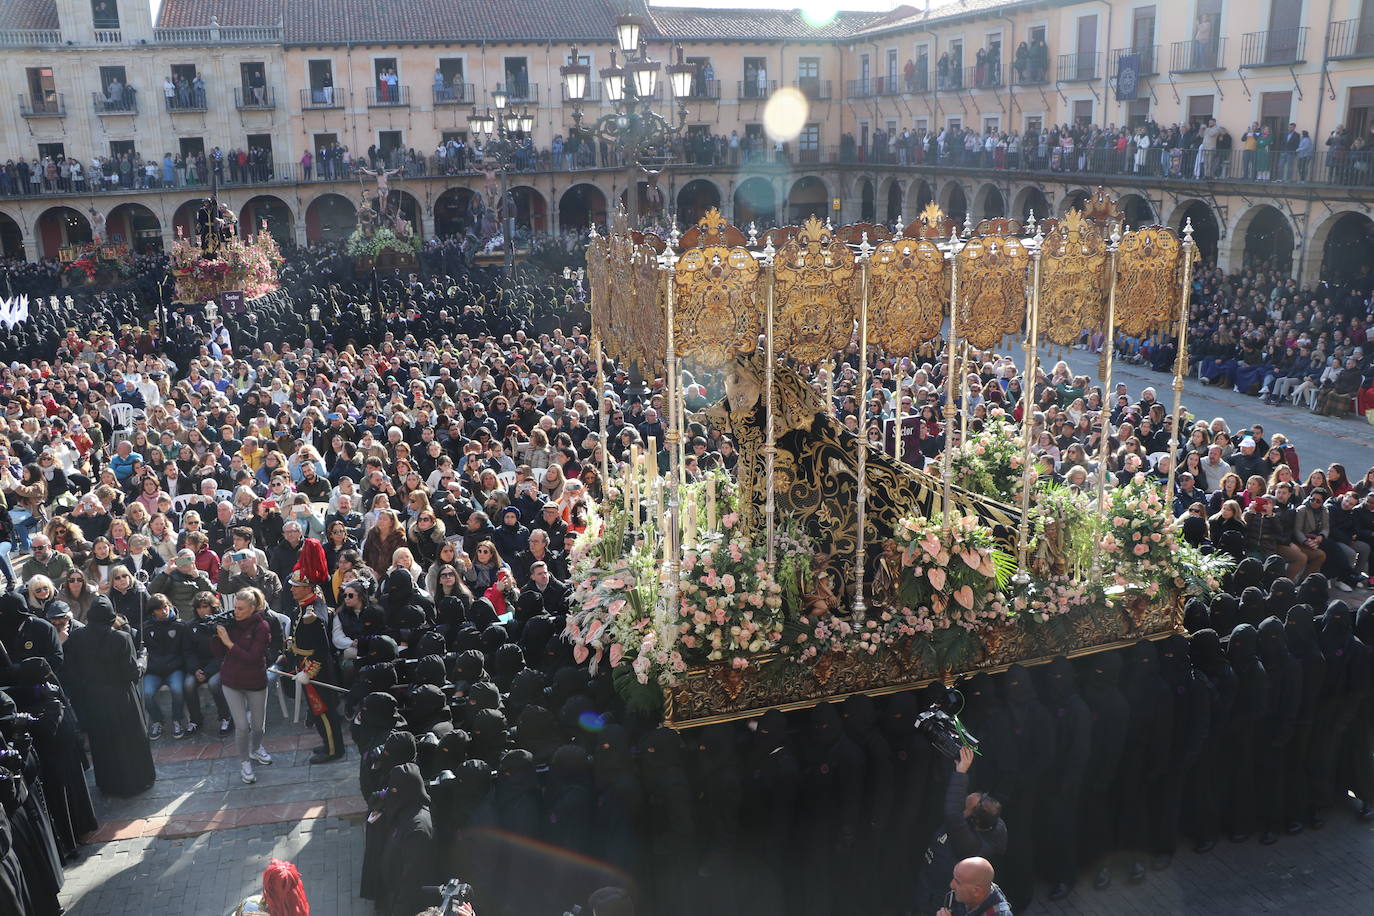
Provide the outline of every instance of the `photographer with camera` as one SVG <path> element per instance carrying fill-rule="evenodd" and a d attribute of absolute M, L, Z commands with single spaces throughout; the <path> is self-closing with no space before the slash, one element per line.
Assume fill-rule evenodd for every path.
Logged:
<path fill-rule="evenodd" d="M 262 747 L 266 713 L 267 685 L 267 652 L 270 639 L 270 629 L 265 616 L 266 602 L 262 592 L 249 588 L 234 595 L 233 621 L 227 625 L 219 624 L 215 629 L 220 642 L 213 646 L 214 654 L 220 658 L 220 681 L 236 734 L 236 744 L 241 763 L 241 779 L 247 785 L 257 781 L 252 764 L 271 765 L 272 759 Z"/>
<path fill-rule="evenodd" d="M 1007 848 L 1007 828 L 1001 817 L 1002 803 L 986 792 L 969 792 L 969 773 L 975 758 L 974 749 L 966 746 L 960 748 L 957 759 L 946 788 L 943 819 L 925 854 L 925 864 L 918 876 L 916 913 L 931 913 L 946 894 L 945 876 L 950 874 L 955 862 L 977 856 L 985 858 L 1004 854 Z"/>
<path fill-rule="evenodd" d="M 209 592 L 198 595 L 193 604 L 195 619 L 189 622 L 189 634 L 184 669 L 186 676 L 184 683 L 185 701 L 189 716 L 188 733 L 193 733 L 202 729 L 204 725 L 203 709 L 200 699 L 200 688 L 204 686 L 209 689 L 216 711 L 220 737 L 226 737 L 232 730 L 232 721 L 219 678 L 220 661 L 213 648 L 219 642 L 218 627 L 233 619 L 231 614 L 221 614 L 218 598 Z"/>

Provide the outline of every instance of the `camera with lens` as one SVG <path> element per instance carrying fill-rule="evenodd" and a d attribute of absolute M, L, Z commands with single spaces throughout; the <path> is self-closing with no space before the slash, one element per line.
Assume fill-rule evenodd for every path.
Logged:
<path fill-rule="evenodd" d="M 962 699 L 956 691 L 950 690 L 942 699 L 917 716 L 913 727 L 943 756 L 952 760 L 957 760 L 963 747 L 967 746 L 976 752 L 980 743 L 963 725 L 957 718 L 957 711 L 962 705 Z"/>
<path fill-rule="evenodd" d="M 473 890 L 472 886 L 453 877 L 443 885 L 426 887 L 425 891 L 437 894 L 441 899 L 441 912 L 447 916 L 453 916 L 458 913 L 458 908 L 464 904 L 470 904 L 473 899 Z"/>

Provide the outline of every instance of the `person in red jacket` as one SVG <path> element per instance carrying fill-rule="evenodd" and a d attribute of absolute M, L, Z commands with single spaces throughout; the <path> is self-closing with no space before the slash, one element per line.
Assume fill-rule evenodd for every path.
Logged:
<path fill-rule="evenodd" d="M 272 759 L 262 746 L 266 714 L 267 684 L 267 655 L 271 632 L 265 616 L 266 598 L 257 588 L 245 588 L 234 595 L 233 621 L 230 625 L 217 627 L 218 642 L 213 651 L 221 660 L 220 679 L 225 699 L 235 726 L 235 736 L 241 764 L 241 778 L 246 785 L 257 782 L 252 763 L 270 766 Z"/>

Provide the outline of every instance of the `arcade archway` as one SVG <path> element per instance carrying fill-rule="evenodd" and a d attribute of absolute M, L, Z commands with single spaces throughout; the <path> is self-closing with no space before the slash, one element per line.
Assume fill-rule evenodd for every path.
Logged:
<path fill-rule="evenodd" d="M 746 229 L 752 222 L 760 229 L 773 227 L 777 220 L 777 208 L 773 186 L 767 179 L 756 177 L 743 181 L 734 192 L 733 224 Z"/>
<path fill-rule="evenodd" d="M 105 239 L 129 245 L 136 253 L 154 253 L 161 252 L 163 247 L 160 222 L 154 213 L 145 205 L 129 202 L 115 207 L 106 218 Z"/>
<path fill-rule="evenodd" d="M 1016 210 L 1020 220 L 1027 224 L 1033 215 L 1037 219 L 1042 219 L 1053 214 L 1048 198 L 1039 188 L 1031 187 L 1023 190 L 1020 195 L 1020 202 Z"/>
<path fill-rule="evenodd" d="M 311 201 L 306 210 L 306 238 L 308 244 L 332 243 L 344 241 L 352 234 L 357 225 L 357 211 L 352 202 L 340 194 L 330 193 L 319 196 Z"/>
<path fill-rule="evenodd" d="M 1220 236 L 1220 226 L 1211 208 L 1201 201 L 1194 200 L 1183 207 L 1173 228 L 1182 236 L 1184 226 L 1191 220 L 1193 231 L 1193 238 L 1201 258 L 1210 261 L 1216 258 Z"/>
<path fill-rule="evenodd" d="M 677 194 L 676 207 L 678 224 L 685 227 L 694 226 L 711 208 L 719 208 L 721 204 L 721 194 L 714 182 L 704 179 L 696 179 L 684 185 Z"/>
<path fill-rule="evenodd" d="M 607 227 L 607 203 L 605 194 L 596 186 L 588 183 L 582 183 L 573 186 L 564 192 L 559 202 L 559 229 L 565 231 L 572 231 L 585 234 L 593 224 L 603 230 Z"/>
<path fill-rule="evenodd" d="M 813 176 L 804 176 L 794 183 L 788 195 L 788 215 L 789 223 L 799 225 L 809 217 L 814 216 L 821 220 L 826 218 L 830 200 L 828 188 L 820 178 Z"/>
<path fill-rule="evenodd" d="M 514 201 L 515 211 L 514 216 L 517 226 L 533 233 L 543 233 L 547 231 L 547 203 L 544 197 L 536 190 L 527 186 L 511 188 L 510 192 Z"/>
<path fill-rule="evenodd" d="M 1320 278 L 1334 282 L 1356 281 L 1363 277 L 1369 276 L 1371 267 L 1374 263 L 1374 221 L 1362 213 L 1344 212 L 1332 218 L 1317 234 L 1318 240 L 1322 240 L 1322 262 Z"/>
<path fill-rule="evenodd" d="M 239 227 L 240 233 L 245 237 L 261 231 L 265 222 L 268 231 L 279 245 L 294 243 L 294 220 L 292 212 L 288 205 L 279 198 L 271 195 L 260 195 L 252 198 L 241 209 Z"/>
<path fill-rule="evenodd" d="M 1119 199 L 1119 203 L 1126 225 L 1133 229 L 1153 225 L 1158 218 L 1151 203 L 1140 195 L 1130 194 Z"/>
<path fill-rule="evenodd" d="M 38 217 L 35 227 L 41 258 L 57 258 L 62 248 L 85 244 L 91 241 L 93 237 L 92 227 L 86 216 L 71 207 L 54 207 L 45 211 Z"/>
<path fill-rule="evenodd" d="M 876 219 L 876 194 L 873 182 L 868 179 L 863 179 L 860 184 L 860 208 L 859 221 L 865 223 L 873 223 Z"/>
<path fill-rule="evenodd" d="M 25 260 L 25 253 L 22 230 L 17 222 L 7 214 L 0 213 L 0 255 L 7 259 Z"/>
<path fill-rule="evenodd" d="M 1293 265 L 1294 235 L 1291 223 L 1281 211 L 1271 205 L 1261 205 L 1246 213 L 1238 225 L 1236 234 L 1243 240 L 1242 260 L 1243 266 L 1276 270 L 1291 275 Z"/>
<path fill-rule="evenodd" d="M 476 195 L 472 189 L 464 187 L 453 187 L 444 191 L 435 201 L 433 209 L 435 235 L 441 238 L 451 236 L 462 235 L 473 223 L 472 205 Z"/>

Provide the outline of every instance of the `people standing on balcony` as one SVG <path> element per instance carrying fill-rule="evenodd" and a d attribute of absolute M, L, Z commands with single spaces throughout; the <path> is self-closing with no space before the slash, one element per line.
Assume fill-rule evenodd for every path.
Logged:
<path fill-rule="evenodd" d="M 1217 140 L 1222 131 L 1218 125 L 1215 118 L 1209 118 L 1205 127 L 1199 131 L 1200 143 L 1199 153 L 1194 168 L 1194 177 L 1198 179 L 1215 175 L 1217 147 Z"/>
<path fill-rule="evenodd" d="M 1037 35 L 1032 42 L 1030 50 L 1030 69 L 1032 81 L 1038 83 L 1045 81 L 1048 68 L 1049 50 L 1043 35 Z"/>
<path fill-rule="evenodd" d="M 125 86 L 117 76 L 112 78 L 107 88 L 106 99 L 107 105 L 111 108 L 118 110 L 123 108 L 125 95 Z"/>
<path fill-rule="evenodd" d="M 1302 182 L 1308 182 L 1311 164 L 1314 154 L 1314 144 L 1308 132 L 1304 129 L 1300 134 L 1299 143 L 1296 153 L 1298 169 L 1298 180 Z"/>
<path fill-rule="evenodd" d="M 163 88 L 166 106 L 169 111 L 175 107 L 176 86 L 169 74 L 164 80 L 164 84 Z"/>
<path fill-rule="evenodd" d="M 1349 139 L 1343 125 L 1338 125 L 1332 131 L 1325 143 L 1327 150 L 1328 174 L 1328 180 L 1333 182 L 1343 178 L 1346 155 L 1349 145 Z"/>
<path fill-rule="evenodd" d="M 300 164 L 302 171 L 303 180 L 308 181 L 312 180 L 312 174 L 313 156 L 309 149 L 305 149 L 300 160 Z"/>
<path fill-rule="evenodd" d="M 1256 163 L 1256 157 L 1258 146 L 1259 126 L 1257 122 L 1253 122 L 1242 136 L 1241 146 L 1242 154 L 1242 177 L 1246 180 L 1255 180 L 1257 174 Z"/>
<path fill-rule="evenodd" d="M 195 107 L 199 109 L 206 109 L 206 99 L 205 82 L 203 77 L 198 71 L 194 77 L 191 84 L 192 96 Z"/>
<path fill-rule="evenodd" d="M 1269 127 L 1265 126 L 1261 128 L 1257 143 L 1256 164 L 1258 180 L 1265 181 L 1271 180 L 1271 166 L 1273 137 Z"/>
<path fill-rule="evenodd" d="M 950 74 L 951 62 L 948 52 L 942 53 L 937 63 L 937 85 L 940 90 L 945 90 L 950 88 Z"/>

